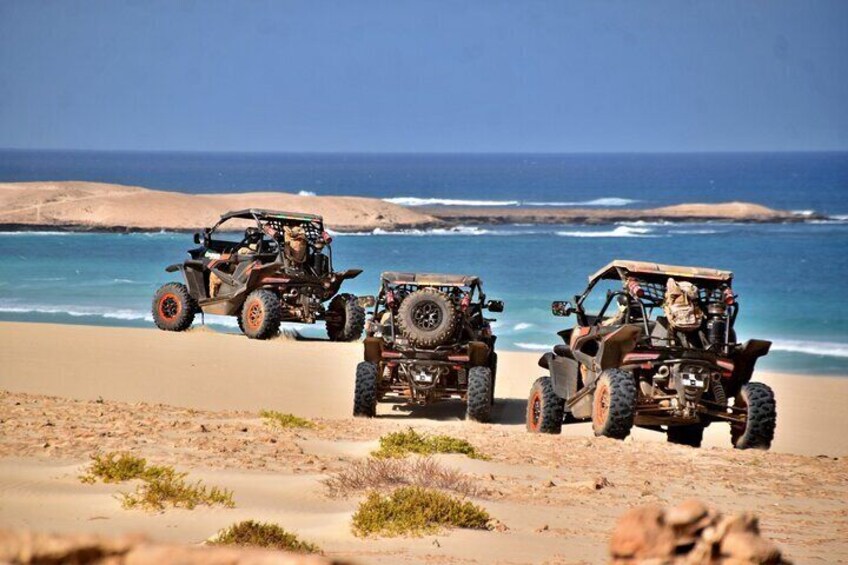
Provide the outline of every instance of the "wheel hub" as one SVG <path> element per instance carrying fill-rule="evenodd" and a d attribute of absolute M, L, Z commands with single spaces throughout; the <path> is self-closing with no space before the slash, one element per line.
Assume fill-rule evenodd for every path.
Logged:
<path fill-rule="evenodd" d="M 159 305 L 159 312 L 162 318 L 172 320 L 177 317 L 181 309 L 181 305 L 174 294 L 166 294 L 161 299 Z"/>
<path fill-rule="evenodd" d="M 441 324 L 443 317 L 442 311 L 435 302 L 427 301 L 416 305 L 412 313 L 413 322 L 417 329 L 427 331 L 431 331 Z"/>

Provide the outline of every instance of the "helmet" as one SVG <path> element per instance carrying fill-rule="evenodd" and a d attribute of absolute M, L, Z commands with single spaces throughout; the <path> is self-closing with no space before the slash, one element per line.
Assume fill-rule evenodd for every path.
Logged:
<path fill-rule="evenodd" d="M 262 232 L 259 228 L 255 227 L 248 227 L 245 231 L 245 240 L 250 243 L 255 243 L 261 241 L 262 237 Z"/>

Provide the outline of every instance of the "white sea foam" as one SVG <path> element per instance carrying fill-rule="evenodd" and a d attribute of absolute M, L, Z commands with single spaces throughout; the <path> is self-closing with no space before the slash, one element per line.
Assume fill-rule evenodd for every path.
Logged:
<path fill-rule="evenodd" d="M 811 216 L 816 213 L 815 212 L 814 210 L 808 210 L 793 210 L 792 213 L 796 215 L 803 216 Z"/>
<path fill-rule="evenodd" d="M 297 194 L 299 196 L 313 197 L 318 195 L 315 192 L 311 191 L 304 190 L 300 190 Z"/>
<path fill-rule="evenodd" d="M 531 231 L 497 230 L 480 228 L 475 226 L 457 226 L 449 228 L 415 229 L 397 230 L 386 230 L 378 227 L 371 232 L 359 232 L 339 233 L 335 235 L 348 235 L 361 236 L 365 235 L 386 236 L 481 236 L 485 235 L 498 236 L 508 236 L 533 234 L 539 232 Z"/>
<path fill-rule="evenodd" d="M 672 230 L 668 233 L 686 235 L 704 235 L 720 233 L 718 230 L 704 229 L 696 229 L 692 230 Z"/>
<path fill-rule="evenodd" d="M 552 346 L 551 345 L 535 343 L 517 342 L 514 345 L 519 348 L 527 350 L 540 351 L 546 350 L 550 350 Z"/>
<path fill-rule="evenodd" d="M 638 202 L 638 200 L 614 197 L 605 197 L 584 201 L 536 202 L 532 201 L 522 202 L 523 205 L 530 206 L 570 207 L 582 206 L 615 207 L 626 206 Z"/>
<path fill-rule="evenodd" d="M 566 237 L 591 238 L 630 238 L 657 237 L 657 235 L 653 234 L 651 229 L 638 227 L 624 226 L 618 226 L 612 230 L 606 231 L 557 231 L 555 235 Z"/>
<path fill-rule="evenodd" d="M 606 197 L 583 201 L 530 201 L 508 200 L 483 200 L 436 198 L 404 197 L 383 198 L 384 201 L 405 206 L 486 206 L 495 207 L 518 206 L 549 207 L 569 207 L 584 206 L 613 207 L 624 206 L 638 202 L 637 200 L 614 197 Z"/>
<path fill-rule="evenodd" d="M 771 350 L 806 354 L 811 355 L 824 356 L 842 358 L 848 358 L 848 343 L 817 341 L 789 340 L 775 340 L 772 345 Z"/>
<path fill-rule="evenodd" d="M 476 200 L 433 198 L 403 197 L 384 198 L 384 201 L 395 204 L 406 206 L 429 206 L 433 205 L 448 206 L 516 206 L 521 203 L 516 200 Z"/>

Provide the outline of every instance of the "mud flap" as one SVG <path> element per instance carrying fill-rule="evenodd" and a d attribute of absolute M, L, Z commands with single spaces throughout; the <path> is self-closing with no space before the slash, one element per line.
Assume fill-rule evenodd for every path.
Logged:
<path fill-rule="evenodd" d="M 737 354 L 733 356 L 734 367 L 732 379 L 740 387 L 750 381 L 757 359 L 765 355 L 769 352 L 772 342 L 764 340 L 751 339 L 745 342 Z"/>
<path fill-rule="evenodd" d="M 468 353 L 470 365 L 471 367 L 482 366 L 488 366 L 489 356 L 489 348 L 484 342 L 470 342 L 468 345 Z"/>
<path fill-rule="evenodd" d="M 368 337 L 364 339 L 364 360 L 378 365 L 382 359 L 382 339 L 378 337 Z"/>
<path fill-rule="evenodd" d="M 559 397 L 568 400 L 577 392 L 579 367 L 578 361 L 570 358 L 551 355 L 548 359 L 548 366 L 554 391 Z"/>

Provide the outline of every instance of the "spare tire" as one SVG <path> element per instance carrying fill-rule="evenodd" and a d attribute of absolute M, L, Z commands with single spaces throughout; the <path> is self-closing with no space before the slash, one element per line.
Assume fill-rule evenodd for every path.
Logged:
<path fill-rule="evenodd" d="M 457 311 L 456 307 L 449 297 L 435 288 L 425 287 L 411 293 L 404 298 L 398 309 L 397 323 L 400 333 L 409 340 L 410 344 L 416 347 L 430 348 L 445 344 L 453 337 L 457 324 Z"/>

